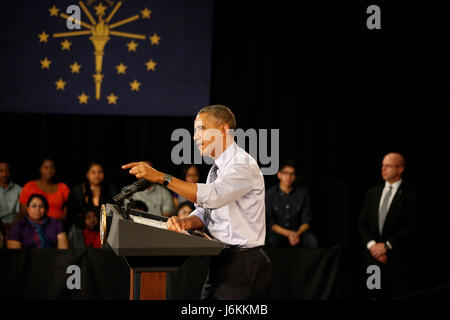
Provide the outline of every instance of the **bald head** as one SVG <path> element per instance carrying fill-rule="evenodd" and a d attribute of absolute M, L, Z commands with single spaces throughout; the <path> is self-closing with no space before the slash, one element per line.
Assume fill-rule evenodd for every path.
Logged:
<path fill-rule="evenodd" d="M 385 181 L 391 184 L 401 179 L 405 166 L 405 160 L 403 156 L 399 153 L 389 153 L 383 158 L 382 167 L 382 176 Z"/>
<path fill-rule="evenodd" d="M 389 159 L 392 162 L 399 166 L 405 166 L 405 160 L 402 154 L 394 152 L 390 153 L 388 153 L 385 157 L 385 159 Z"/>

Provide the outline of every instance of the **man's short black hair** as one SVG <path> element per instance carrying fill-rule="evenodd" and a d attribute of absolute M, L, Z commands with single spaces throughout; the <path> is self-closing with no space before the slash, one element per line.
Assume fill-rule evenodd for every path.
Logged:
<path fill-rule="evenodd" d="M 208 113 L 217 121 L 219 121 L 219 124 L 224 123 L 228 124 L 229 128 L 232 129 L 236 129 L 236 121 L 235 117 L 233 113 L 228 107 L 221 105 L 211 105 L 201 109 L 198 113 L 198 115 L 204 113 Z"/>
<path fill-rule="evenodd" d="M 293 169 L 297 172 L 296 166 L 296 162 L 292 159 L 287 159 L 289 160 L 284 161 L 281 165 L 279 169 L 279 173 L 280 172 L 286 167 L 290 167 L 295 168 Z"/>

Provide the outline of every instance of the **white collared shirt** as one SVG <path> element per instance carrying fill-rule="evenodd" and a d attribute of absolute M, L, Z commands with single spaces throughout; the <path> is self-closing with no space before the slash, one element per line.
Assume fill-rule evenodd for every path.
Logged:
<path fill-rule="evenodd" d="M 388 201 L 388 212 L 391 205 L 392 201 L 402 182 L 402 178 L 391 185 L 386 181 L 385 183 L 385 187 L 383 189 L 381 199 L 380 197 L 379 208 L 380 208 L 382 204 L 387 192 L 388 192 L 390 186 L 392 186 L 392 190 L 390 198 Z M 376 240 L 372 240 L 367 243 L 367 249 L 369 249 L 374 245 L 376 244 Z M 388 240 L 385 244 L 392 250 L 392 246 Z"/>
<path fill-rule="evenodd" d="M 391 205 L 393 199 L 402 181 L 402 179 L 401 179 L 392 184 L 392 185 L 387 182 L 385 182 L 385 186 L 382 192 L 382 196 L 381 196 L 379 204 L 379 208 L 381 207 L 381 203 L 382 204 L 387 192 L 388 192 L 390 186 L 392 186 L 392 190 L 391 195 L 389 200 L 388 198 L 388 212 Z"/>
<path fill-rule="evenodd" d="M 213 183 L 209 183 L 210 179 L 208 174 L 207 184 L 197 183 L 197 208 L 191 214 L 195 215 L 201 219 L 204 225 L 206 221 L 204 208 L 212 209 L 209 222 L 207 226 L 208 230 L 213 237 L 226 244 L 246 248 L 250 248 L 264 245 L 266 232 L 265 209 L 265 190 L 264 179 L 258 164 L 248 153 L 234 142 L 214 161 L 218 168 L 217 173 L 217 178 Z"/>

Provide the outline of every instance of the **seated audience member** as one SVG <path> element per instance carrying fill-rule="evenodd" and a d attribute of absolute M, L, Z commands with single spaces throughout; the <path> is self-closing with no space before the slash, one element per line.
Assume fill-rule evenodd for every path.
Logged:
<path fill-rule="evenodd" d="M 101 244 L 99 226 L 99 211 L 98 207 L 93 207 L 83 211 L 81 215 L 80 220 L 77 224 L 73 225 L 69 233 L 69 244 L 70 248 L 76 249 L 80 249 L 88 247 L 97 248 L 101 248 Z"/>
<path fill-rule="evenodd" d="M 182 178 L 186 181 L 191 183 L 195 183 L 199 182 L 200 175 L 199 174 L 199 170 L 197 166 L 193 164 L 189 165 L 185 165 L 182 170 L 181 175 Z M 188 201 L 188 200 L 174 192 L 173 195 L 173 199 L 175 207 L 177 207 L 180 203 Z"/>
<path fill-rule="evenodd" d="M 45 197 L 40 194 L 33 194 L 28 197 L 28 201 L 26 207 L 26 215 L 18 221 L 12 225 L 11 229 L 8 234 L 7 247 L 12 249 L 29 248 L 50 248 L 67 249 L 68 247 L 67 235 L 63 230 L 62 222 L 56 219 L 47 216 L 49 205 Z"/>
<path fill-rule="evenodd" d="M 80 220 L 82 212 L 93 207 L 99 209 L 102 204 L 113 202 L 112 198 L 118 192 L 114 186 L 105 183 L 105 176 L 103 166 L 97 162 L 92 162 L 88 165 L 85 177 L 85 181 L 73 187 L 69 195 L 68 201 L 67 220 L 65 224 L 65 229 L 69 231 L 73 224 Z"/>
<path fill-rule="evenodd" d="M 55 164 L 53 160 L 47 158 L 43 160 L 39 169 L 39 179 L 27 182 L 24 186 L 20 195 L 21 212 L 20 219 L 25 213 L 26 207 L 29 197 L 33 194 L 41 194 L 47 199 L 49 206 L 47 214 L 49 217 L 63 220 L 66 218 L 67 210 L 66 206 L 70 190 L 66 184 L 61 182 L 57 183 L 53 181 L 56 173 Z"/>
<path fill-rule="evenodd" d="M 10 166 L 9 162 L 0 160 L 0 219 L 3 225 L 6 232 L 12 225 L 13 221 L 18 214 L 20 210 L 19 198 L 22 188 L 18 185 L 14 183 L 10 180 L 11 176 Z"/>
<path fill-rule="evenodd" d="M 290 161 L 282 165 L 277 175 L 279 183 L 266 191 L 266 210 L 268 231 L 266 237 L 267 244 L 274 247 L 300 247 L 318 248 L 318 243 L 317 239 L 313 234 L 309 232 L 311 217 L 311 207 L 309 194 L 307 190 L 298 187 L 294 185 L 296 178 L 296 171 L 294 162 Z"/>
<path fill-rule="evenodd" d="M 181 218 L 186 217 L 193 211 L 195 210 L 195 206 L 190 202 L 189 201 L 185 201 L 185 202 L 180 203 L 175 211 L 177 216 Z"/>
<path fill-rule="evenodd" d="M 157 184 L 151 184 L 146 190 L 139 192 L 135 193 L 132 197 L 133 200 L 138 200 L 144 202 L 148 209 L 148 212 L 153 214 L 162 215 L 167 217 L 171 216 L 175 209 L 171 194 L 169 190 L 161 185 Z M 148 160 L 147 163 L 151 164 Z"/>

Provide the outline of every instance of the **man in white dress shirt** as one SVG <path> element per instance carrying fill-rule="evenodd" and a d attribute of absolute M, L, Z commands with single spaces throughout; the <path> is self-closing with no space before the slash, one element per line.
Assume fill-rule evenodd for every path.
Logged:
<path fill-rule="evenodd" d="M 234 142 L 233 131 L 236 127 L 236 122 L 233 114 L 229 108 L 217 104 L 200 109 L 194 122 L 195 130 L 194 140 L 202 155 L 211 157 L 214 161 L 205 184 L 201 183 L 190 183 L 160 172 L 143 162 L 133 162 L 122 167 L 138 178 L 144 178 L 152 182 L 162 184 L 196 204 L 196 209 L 186 218 L 172 217 L 167 222 L 168 229 L 175 231 L 204 228 L 213 237 L 227 245 L 219 256 L 211 258 L 208 276 L 203 289 L 202 298 L 207 299 L 261 299 L 266 297 L 271 279 L 272 272 L 270 260 L 261 248 L 264 244 L 266 228 L 265 213 L 265 189 L 263 176 L 256 161 Z"/>

